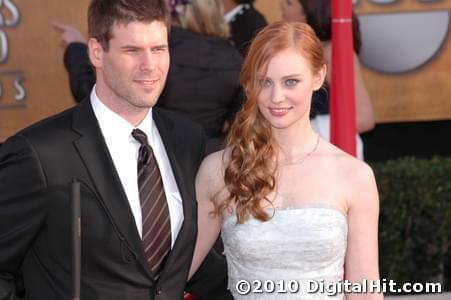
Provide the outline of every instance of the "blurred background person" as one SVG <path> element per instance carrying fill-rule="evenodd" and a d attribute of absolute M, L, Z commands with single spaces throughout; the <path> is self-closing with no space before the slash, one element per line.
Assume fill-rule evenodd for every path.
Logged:
<path fill-rule="evenodd" d="M 221 149 L 224 134 L 235 114 L 239 109 L 243 100 L 243 96 L 239 83 L 239 74 L 242 63 L 242 55 L 229 43 L 229 29 L 223 18 L 224 12 L 222 0 L 165 0 L 172 13 L 172 25 L 169 40 L 171 63 L 165 88 L 157 103 L 159 107 L 183 113 L 203 126 L 208 137 L 206 153 Z M 73 27 L 58 23 L 54 23 L 54 27 L 61 32 L 61 45 L 65 48 L 64 61 L 69 76 L 71 91 L 77 102 L 82 101 L 88 95 L 95 81 L 95 77 L 87 56 L 85 39 L 81 33 Z"/>
<path fill-rule="evenodd" d="M 224 8 L 226 13 L 224 17 L 226 21 L 230 26 L 231 34 L 231 39 L 238 50 L 244 55 L 249 44 L 256 33 L 265 26 L 268 24 L 265 18 L 253 5 L 254 0 L 223 0 Z"/>

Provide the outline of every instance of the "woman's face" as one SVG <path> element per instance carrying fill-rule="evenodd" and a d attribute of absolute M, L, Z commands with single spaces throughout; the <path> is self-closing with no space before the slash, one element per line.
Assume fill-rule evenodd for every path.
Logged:
<path fill-rule="evenodd" d="M 279 52 L 273 56 L 268 65 L 267 72 L 258 80 L 261 86 L 261 90 L 257 99 L 260 112 L 267 119 L 274 129 L 280 130 L 308 122 L 312 93 L 321 87 L 325 74 L 325 67 L 316 74 L 314 74 L 308 60 L 297 50 L 290 48 Z"/>
<path fill-rule="evenodd" d="M 283 20 L 288 21 L 295 21 L 306 22 L 306 18 L 304 12 L 304 10 L 299 0 L 279 0 Z"/>

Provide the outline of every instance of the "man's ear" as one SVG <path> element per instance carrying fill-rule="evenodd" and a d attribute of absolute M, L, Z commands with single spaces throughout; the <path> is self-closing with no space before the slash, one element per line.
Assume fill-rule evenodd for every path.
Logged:
<path fill-rule="evenodd" d="M 94 38 L 90 38 L 88 41 L 88 52 L 89 58 L 93 66 L 97 68 L 101 68 L 103 65 L 103 60 L 104 50 L 101 44 Z"/>
<path fill-rule="evenodd" d="M 326 75 L 327 71 L 327 67 L 325 63 L 323 66 L 315 76 L 314 74 L 314 90 L 316 91 L 320 89 L 323 85 Z"/>

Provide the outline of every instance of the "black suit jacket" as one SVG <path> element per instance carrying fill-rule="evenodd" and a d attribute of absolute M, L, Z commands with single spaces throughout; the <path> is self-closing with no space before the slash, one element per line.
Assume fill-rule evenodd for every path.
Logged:
<path fill-rule="evenodd" d="M 14 299 L 14 294 L 23 281 L 25 288 L 25 299 L 69 299 L 72 294 L 71 268 L 70 208 L 68 189 L 69 184 L 74 177 L 83 183 L 81 188 L 82 264 L 81 299 L 143 299 L 181 299 L 192 257 L 197 231 L 197 207 L 195 199 L 194 179 L 203 154 L 204 137 L 200 127 L 177 115 L 157 108 L 153 108 L 153 117 L 163 140 L 176 181 L 183 200 L 184 222 L 159 279 L 155 280 L 146 263 L 141 242 L 130 207 L 89 101 L 84 101 L 80 105 L 30 127 L 7 140 L 0 149 L 0 299 Z M 225 262 L 212 260 L 210 255 L 205 264 L 215 265 L 217 272 L 208 267 L 210 285 L 197 278 L 191 290 L 208 299 L 209 288 L 225 290 Z M 202 269 L 196 275 L 201 277 Z"/>

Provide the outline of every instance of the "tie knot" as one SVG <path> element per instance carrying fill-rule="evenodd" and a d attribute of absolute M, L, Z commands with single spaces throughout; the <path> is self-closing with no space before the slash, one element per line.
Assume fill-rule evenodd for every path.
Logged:
<path fill-rule="evenodd" d="M 148 141 L 147 136 L 142 130 L 138 129 L 134 129 L 132 132 L 132 136 L 142 145 L 148 145 Z"/>

